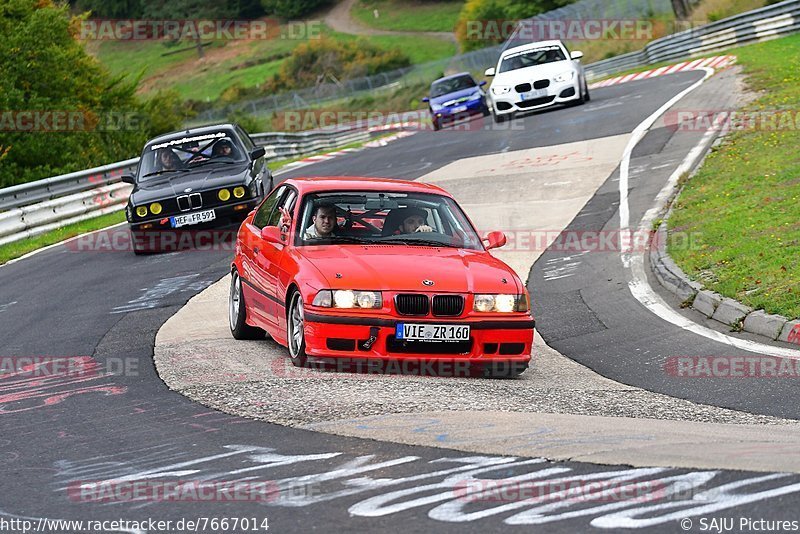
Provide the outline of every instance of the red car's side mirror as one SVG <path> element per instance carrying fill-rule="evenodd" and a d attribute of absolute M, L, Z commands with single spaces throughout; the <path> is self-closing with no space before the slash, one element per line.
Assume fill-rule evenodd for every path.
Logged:
<path fill-rule="evenodd" d="M 505 245 L 507 241 L 507 239 L 504 233 L 500 231 L 492 231 L 494 232 L 489 232 L 484 240 L 487 242 L 486 249 L 488 250 L 501 247 Z"/>
<path fill-rule="evenodd" d="M 276 243 L 283 244 L 284 240 L 279 227 L 275 226 L 267 226 L 261 229 L 261 237 L 266 241 L 272 243 Z"/>

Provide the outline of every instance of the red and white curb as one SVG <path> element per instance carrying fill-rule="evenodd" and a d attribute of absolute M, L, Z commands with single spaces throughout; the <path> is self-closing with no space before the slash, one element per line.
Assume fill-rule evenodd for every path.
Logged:
<path fill-rule="evenodd" d="M 717 69 L 723 68 L 733 64 L 736 60 L 736 56 L 729 55 L 698 59 L 693 61 L 688 61 L 645 71 L 612 78 L 589 85 L 590 89 L 605 87 L 664 75 L 700 69 L 706 67 Z"/>
<path fill-rule="evenodd" d="M 360 151 L 369 148 L 385 146 L 395 140 L 415 134 L 417 131 L 401 131 L 393 135 L 367 142 L 362 147 L 354 148 L 348 148 L 335 151 L 329 153 L 310 156 L 305 158 L 288 164 L 281 168 L 276 174 L 301 167 L 317 163 L 331 160 L 343 155 Z"/>

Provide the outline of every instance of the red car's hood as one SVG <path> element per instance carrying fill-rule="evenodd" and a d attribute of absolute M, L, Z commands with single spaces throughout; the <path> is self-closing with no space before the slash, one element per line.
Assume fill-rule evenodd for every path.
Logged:
<path fill-rule="evenodd" d="M 452 248 L 435 248 L 411 246 L 383 245 L 360 246 L 356 244 L 342 246 L 306 247 L 299 248 L 300 253 L 321 272 L 332 289 L 392 290 L 409 291 L 498 293 L 520 292 L 522 286 L 514 272 L 506 265 L 486 252 Z M 432 286 L 423 285 L 423 279 L 435 282 Z"/>

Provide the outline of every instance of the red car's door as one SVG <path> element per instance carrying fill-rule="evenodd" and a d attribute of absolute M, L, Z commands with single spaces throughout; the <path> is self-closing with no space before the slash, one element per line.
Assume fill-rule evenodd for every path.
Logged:
<path fill-rule="evenodd" d="M 283 299 L 283 292 L 279 286 L 282 259 L 287 242 L 279 242 L 269 241 L 259 236 L 258 251 L 254 251 L 254 277 L 258 280 L 263 293 L 264 314 L 267 321 L 277 327 L 284 312 Z M 284 214 L 290 212 L 293 208 L 297 198 L 297 192 L 288 186 L 281 196 L 265 227 L 276 228 L 275 235 L 287 235 L 288 227 Z"/>
<path fill-rule="evenodd" d="M 261 236 L 262 228 L 268 225 L 273 214 L 277 209 L 278 202 L 284 194 L 287 188 L 283 186 L 275 190 L 259 207 L 251 223 L 245 223 L 244 230 L 240 233 L 242 253 L 242 289 L 249 316 L 263 323 L 272 323 L 271 315 L 268 311 L 270 300 L 267 296 L 269 283 L 264 279 L 260 257 L 264 248 L 264 241 Z"/>

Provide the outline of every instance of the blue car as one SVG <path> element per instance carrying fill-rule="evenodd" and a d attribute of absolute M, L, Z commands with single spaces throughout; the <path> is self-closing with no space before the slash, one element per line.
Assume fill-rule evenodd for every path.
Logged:
<path fill-rule="evenodd" d="M 447 122 L 451 122 L 475 114 L 490 115 L 486 100 L 486 94 L 481 88 L 486 82 L 477 83 L 469 72 L 463 72 L 438 79 L 431 84 L 430 95 L 422 100 L 428 103 L 434 130 L 438 130 Z"/>

